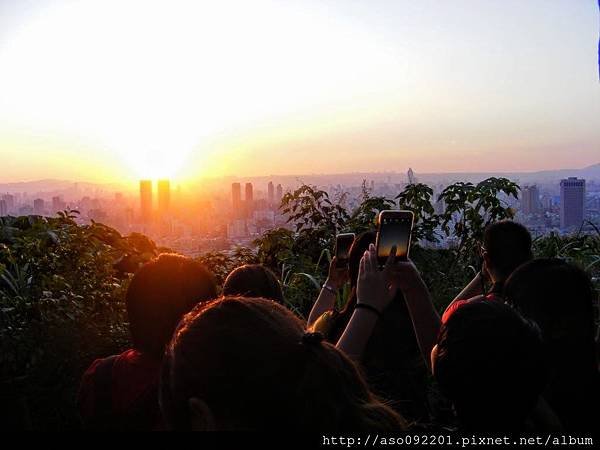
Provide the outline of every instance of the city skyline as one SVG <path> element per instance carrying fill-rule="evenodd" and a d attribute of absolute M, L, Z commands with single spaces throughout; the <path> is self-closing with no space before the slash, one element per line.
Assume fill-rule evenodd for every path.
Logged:
<path fill-rule="evenodd" d="M 142 178 L 167 178 L 187 183 L 202 177 L 286 175 L 312 173 L 317 166 L 322 173 L 372 172 L 412 166 L 420 173 L 523 171 L 595 165 L 600 147 L 600 94 L 597 63 L 598 11 L 596 2 L 499 1 L 442 3 L 436 2 L 293 2 L 277 5 L 267 2 L 211 4 L 188 2 L 76 2 L 46 0 L 34 3 L 0 2 L 0 153 L 3 165 L 0 182 L 50 178 L 133 183 Z M 154 32 L 165 26 L 166 35 Z M 234 25 L 239 33 L 227 33 Z"/>

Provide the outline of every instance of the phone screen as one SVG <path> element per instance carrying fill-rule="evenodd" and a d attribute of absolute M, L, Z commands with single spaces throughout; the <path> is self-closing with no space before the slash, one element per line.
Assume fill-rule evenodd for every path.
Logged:
<path fill-rule="evenodd" d="M 349 257 L 349 253 L 355 237 L 354 233 L 344 233 L 346 234 L 341 234 L 336 237 L 336 244 L 335 255 L 337 259 L 337 267 L 342 267 L 347 265 Z"/>
<path fill-rule="evenodd" d="M 388 215 L 382 214 L 377 240 L 377 252 L 379 263 L 383 265 L 389 256 L 392 247 L 396 245 L 396 258 L 402 260 L 407 260 L 413 221 L 411 214 L 392 214 Z"/>

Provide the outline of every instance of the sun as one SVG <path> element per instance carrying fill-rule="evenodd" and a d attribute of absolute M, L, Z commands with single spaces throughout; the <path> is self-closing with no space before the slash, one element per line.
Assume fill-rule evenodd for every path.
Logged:
<path fill-rule="evenodd" d="M 286 2 L 230 0 L 216 2 L 141 0 L 84 1 L 49 4 L 27 20 L 19 30 L 12 30 L 10 42 L 0 42 L 0 122 L 6 118 L 31 130 L 48 129 L 71 139 L 73 147 L 82 136 L 98 144 L 104 159 L 122 163 L 132 178 L 175 177 L 183 171 L 191 172 L 190 165 L 204 158 L 201 153 L 216 155 L 205 143 L 225 137 L 236 139 L 248 130 L 266 130 L 265 125 L 295 115 L 302 119 L 305 112 L 315 108 L 322 112 L 331 104 L 333 108 L 357 86 L 363 86 L 373 73 L 388 73 L 378 69 L 388 58 L 376 44 L 354 30 L 333 22 L 329 16 L 308 14 L 301 6 Z M 208 161 L 212 167 L 223 165 L 218 161 Z"/>

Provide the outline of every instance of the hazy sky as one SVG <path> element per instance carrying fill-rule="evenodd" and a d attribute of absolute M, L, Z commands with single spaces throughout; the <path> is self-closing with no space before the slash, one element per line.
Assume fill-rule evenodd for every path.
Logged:
<path fill-rule="evenodd" d="M 328 173 L 414 169 L 418 172 L 516 170 L 533 170 L 583 166 L 600 162 L 600 87 L 597 60 L 599 17 L 597 0 L 419 0 L 185 1 L 67 1 L 0 0 L 0 181 L 61 178 L 96 181 L 132 180 L 145 176 L 171 176 L 183 179 L 196 176 Z"/>

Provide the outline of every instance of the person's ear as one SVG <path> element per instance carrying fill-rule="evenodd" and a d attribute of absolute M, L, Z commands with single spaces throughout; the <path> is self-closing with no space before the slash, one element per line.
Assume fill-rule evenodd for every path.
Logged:
<path fill-rule="evenodd" d="M 214 431 L 216 427 L 215 421 L 212 412 L 206 403 L 202 400 L 193 396 L 188 401 L 191 429 L 194 431 Z"/>

